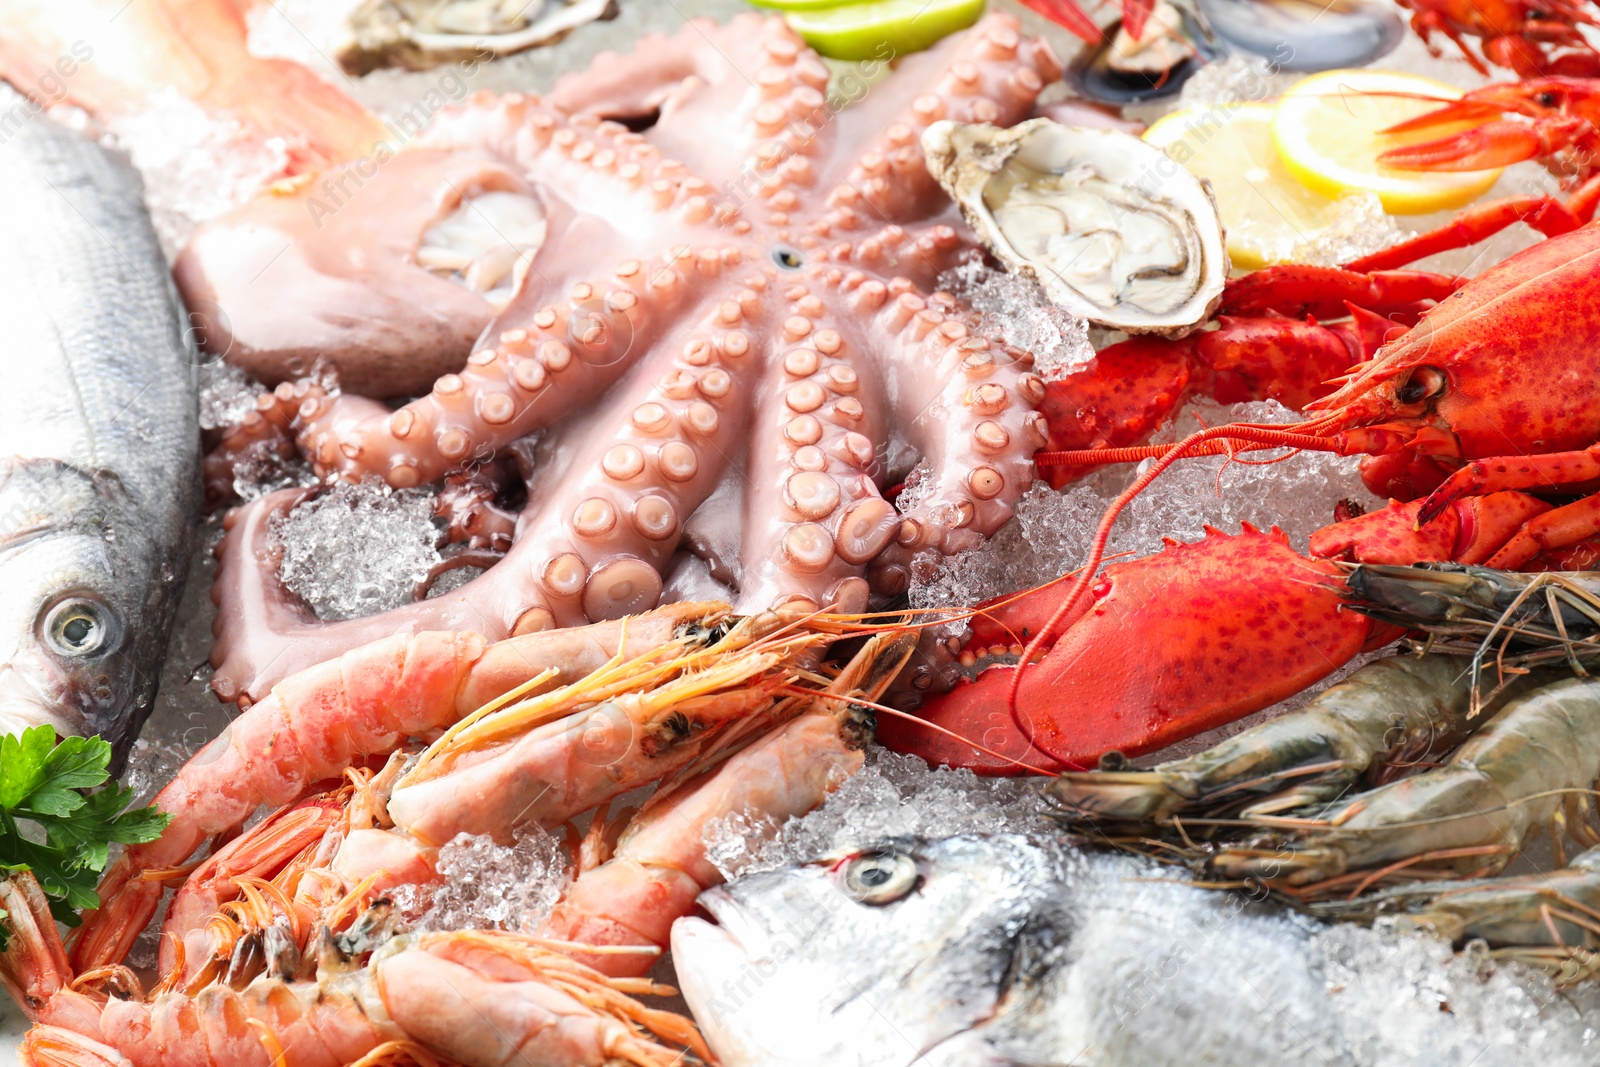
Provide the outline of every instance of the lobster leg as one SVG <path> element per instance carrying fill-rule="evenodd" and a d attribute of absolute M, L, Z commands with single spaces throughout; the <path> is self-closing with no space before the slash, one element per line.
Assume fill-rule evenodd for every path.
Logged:
<path fill-rule="evenodd" d="M 1448 275 L 1416 271 L 1376 270 L 1352 265 L 1343 268 L 1300 264 L 1285 264 L 1258 271 L 1228 282 L 1220 308 L 1224 313 L 1238 315 L 1259 314 L 1270 311 L 1293 315 L 1307 314 L 1323 318 L 1342 317 L 1353 304 L 1371 311 L 1409 311 L 1421 304 L 1440 301 L 1458 290 L 1466 279 Z M 1396 267 L 1411 260 L 1396 260 Z"/>
<path fill-rule="evenodd" d="M 1364 563 L 1405 565 L 1422 562 L 1485 563 L 1517 539 L 1532 524 L 1553 511 L 1551 504 L 1521 492 L 1502 492 L 1479 497 L 1466 497 L 1451 504 L 1436 521 L 1419 526 L 1416 520 L 1423 501 L 1391 502 L 1389 507 L 1327 526 L 1312 535 L 1310 545 L 1312 557 Z"/>
<path fill-rule="evenodd" d="M 1487 561 L 1488 566 L 1500 569 L 1521 569 L 1542 555 L 1575 545 L 1600 533 L 1600 496 L 1587 496 L 1573 503 L 1551 510 L 1532 519 L 1503 548 Z"/>
<path fill-rule="evenodd" d="M 1466 496 L 1478 496 L 1506 490 L 1537 489 L 1552 490 L 1565 486 L 1578 486 L 1600 479 L 1600 445 L 1581 451 L 1555 452 L 1538 455 L 1488 458 L 1473 461 L 1459 468 L 1426 498 L 1418 517 L 1419 524 L 1429 523 L 1456 501 Z"/>
<path fill-rule="evenodd" d="M 1049 437 L 1042 452 L 1119 448 L 1142 443 L 1193 395 L 1211 395 L 1224 404 L 1272 398 L 1296 411 L 1333 389 L 1328 382 L 1372 355 L 1397 328 L 1395 322 L 1354 305 L 1344 305 L 1336 313 L 1351 315 L 1350 321 L 1327 324 L 1275 315 L 1245 317 L 1221 316 L 1218 328 L 1175 340 L 1138 336 L 1103 349 L 1089 366 L 1048 384 L 1038 410 L 1044 415 Z M 1058 489 L 1093 469 L 1086 465 L 1040 466 L 1040 475 Z M 1406 290 L 1402 303 L 1410 304 L 1419 294 Z M 1258 273 L 1272 275 L 1278 268 Z"/>
<path fill-rule="evenodd" d="M 1520 221 L 1549 237 L 1571 232 L 1590 220 L 1594 214 L 1596 194 L 1600 194 L 1600 176 L 1589 182 L 1566 202 L 1545 196 L 1514 197 L 1479 205 L 1462 212 L 1448 223 L 1368 256 L 1349 262 L 1347 268 L 1363 271 L 1385 270 L 1431 255 L 1475 244 Z"/>
<path fill-rule="evenodd" d="M 1467 44 L 1463 36 L 1451 23 L 1438 13 L 1430 11 L 1419 11 L 1414 13 L 1410 21 L 1413 30 L 1427 47 L 1431 55 L 1438 57 L 1442 55 L 1442 50 L 1432 42 L 1432 34 L 1436 32 L 1448 37 L 1459 49 L 1463 57 L 1480 75 L 1489 76 L 1489 71 L 1483 60 L 1476 55 Z"/>
<path fill-rule="evenodd" d="M 1595 174 L 1564 201 L 1553 197 L 1509 197 L 1469 208 L 1442 226 L 1343 265 L 1352 270 L 1388 270 L 1428 256 L 1481 242 L 1518 222 L 1524 222 L 1548 237 L 1559 237 L 1595 218 L 1595 206 L 1600 205 L 1600 174 Z M 1498 163 L 1483 163 L 1483 166 L 1498 166 Z M 1444 170 L 1473 170 L 1453 167 Z"/>

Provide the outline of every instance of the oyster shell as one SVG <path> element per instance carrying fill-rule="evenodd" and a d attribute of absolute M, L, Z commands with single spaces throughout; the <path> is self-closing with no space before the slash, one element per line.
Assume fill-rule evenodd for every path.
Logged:
<path fill-rule="evenodd" d="M 1048 119 L 1033 119 L 1006 130 L 988 124 L 935 123 L 924 132 L 923 147 L 929 170 L 957 202 L 982 241 L 1008 269 L 1035 279 L 1058 306 L 1095 324 L 1128 332 L 1182 336 L 1205 322 L 1220 301 L 1229 266 L 1221 226 L 1209 186 L 1143 140 L 1117 131 L 1060 125 Z"/>
<path fill-rule="evenodd" d="M 420 71 L 451 62 L 505 55 L 553 41 L 577 27 L 593 21 L 612 18 L 618 13 L 615 0 L 374 0 L 362 0 L 348 16 L 344 39 L 333 47 L 338 61 L 345 72 L 359 76 L 390 65 Z"/>

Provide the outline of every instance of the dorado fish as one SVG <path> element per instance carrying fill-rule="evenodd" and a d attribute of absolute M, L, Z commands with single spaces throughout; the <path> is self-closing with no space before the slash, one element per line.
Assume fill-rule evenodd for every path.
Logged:
<path fill-rule="evenodd" d="M 1199 889 L 1129 857 L 1085 853 L 1019 835 L 963 835 L 934 840 L 897 838 L 807 863 L 738 878 L 699 897 L 712 920 L 681 918 L 672 931 L 672 956 L 680 988 L 722 1067 L 1235 1067 L 1242 1064 L 1307 1064 L 1370 1067 L 1595 1064 L 1600 988 L 1557 991 L 1544 976 L 1513 967 L 1490 974 L 1434 936 L 1319 924 L 1241 895 Z"/>
<path fill-rule="evenodd" d="M 38 114 L 22 96 L 0 86 L 0 322 L 5 342 L 0 382 L 0 735 L 48 722 L 61 734 L 101 734 L 122 759 L 149 711 L 187 562 L 199 493 L 196 360 L 167 266 L 145 212 L 139 180 L 131 168 L 99 146 Z"/>

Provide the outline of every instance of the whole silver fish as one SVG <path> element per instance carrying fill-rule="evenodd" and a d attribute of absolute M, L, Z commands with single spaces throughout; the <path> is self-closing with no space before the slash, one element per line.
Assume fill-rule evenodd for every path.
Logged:
<path fill-rule="evenodd" d="M 199 496 L 199 442 L 196 407 L 196 363 L 181 307 L 143 204 L 139 180 L 130 167 L 92 142 L 35 113 L 19 95 L 0 90 L 0 408 L 0 735 L 47 722 L 64 734 L 100 734 L 112 743 L 121 761 L 149 711 L 186 566 Z"/>
<path fill-rule="evenodd" d="M 1600 987 L 1557 992 L 1544 976 L 1510 968 L 1487 977 L 1479 963 L 1452 955 L 1449 942 L 1424 934 L 1319 924 L 1237 895 L 1202 889 L 1128 857 L 1086 853 L 1021 835 L 965 835 L 936 839 L 897 837 L 805 863 L 734 879 L 698 898 L 714 921 L 684 917 L 672 929 L 672 959 L 679 987 L 722 1067 L 1238 1067 L 1259 1064 L 1314 1064 L 1320 1067 L 1431 1067 L 1435 1065 L 1589 1067 L 1596 1063 L 1593 1014 L 1600 1010 Z"/>

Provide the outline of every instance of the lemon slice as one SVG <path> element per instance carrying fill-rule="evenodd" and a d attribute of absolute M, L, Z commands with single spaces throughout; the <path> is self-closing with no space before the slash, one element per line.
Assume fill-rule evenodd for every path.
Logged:
<path fill-rule="evenodd" d="M 1444 83 L 1416 75 L 1359 69 L 1325 71 L 1298 82 L 1277 102 L 1272 127 L 1273 138 L 1285 166 L 1305 185 L 1330 197 L 1363 190 L 1376 194 L 1390 214 L 1422 214 L 1459 208 L 1491 188 L 1501 171 L 1431 172 L 1388 167 L 1377 162 L 1378 154 L 1392 148 L 1439 139 L 1472 128 L 1476 123 L 1460 122 L 1402 134 L 1383 134 L 1381 130 L 1441 106 L 1440 100 L 1458 99 L 1462 91 Z"/>
<path fill-rule="evenodd" d="M 944 37 L 974 24 L 983 14 L 986 0 L 872 0 L 813 10 L 792 10 L 785 16 L 789 24 L 816 51 L 829 58 L 852 61 L 885 60 L 927 48 Z"/>
<path fill-rule="evenodd" d="M 1272 139 L 1273 106 L 1251 103 L 1231 106 L 1173 111 L 1153 124 L 1143 136 L 1191 172 L 1210 181 L 1226 233 L 1227 250 L 1235 269 L 1252 270 L 1274 263 L 1288 261 L 1297 246 L 1310 241 L 1339 217 L 1339 202 L 1306 187 L 1283 165 Z"/>

